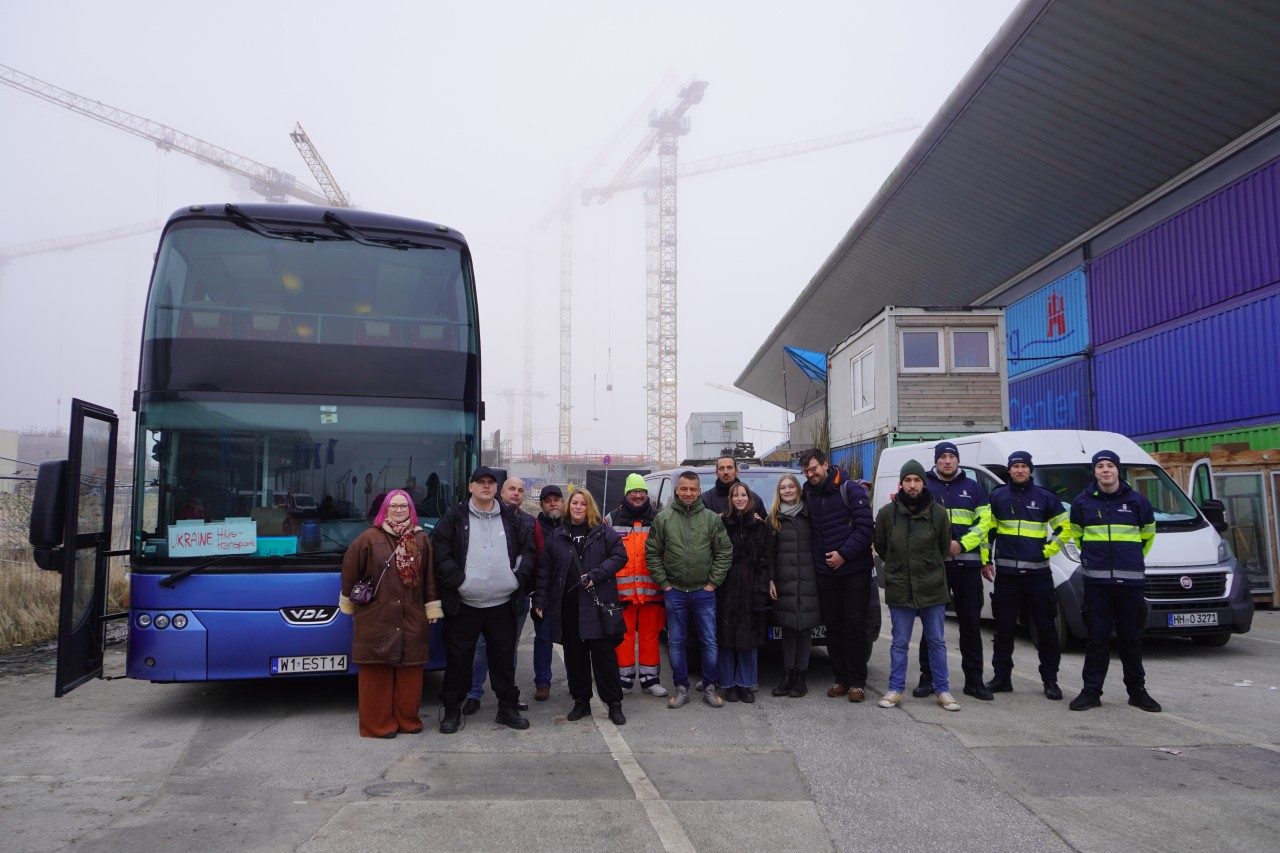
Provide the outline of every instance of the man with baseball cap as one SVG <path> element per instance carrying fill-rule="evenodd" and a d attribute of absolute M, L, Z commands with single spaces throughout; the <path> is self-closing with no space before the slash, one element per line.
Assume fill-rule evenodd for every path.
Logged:
<path fill-rule="evenodd" d="M 1063 697 L 1057 680 L 1061 654 L 1056 627 L 1057 598 L 1048 558 L 1059 551 L 1070 518 L 1058 496 L 1032 481 L 1033 464 L 1030 452 L 1018 450 L 1008 456 L 1009 482 L 993 490 L 990 496 L 991 517 L 987 528 L 994 528 L 993 557 L 994 569 L 989 566 L 983 569 L 984 576 L 994 580 L 992 607 L 996 623 L 992 661 L 994 676 L 985 686 L 994 693 L 1013 691 L 1011 676 L 1014 635 L 1020 611 L 1025 607 L 1038 634 L 1039 671 L 1046 699 L 1059 700 Z"/>
<path fill-rule="evenodd" d="M 660 683 L 659 634 L 665 621 L 662 590 L 653 579 L 647 566 L 645 550 L 650 528 L 656 514 L 650 501 L 647 486 L 642 475 L 633 472 L 626 478 L 624 499 L 620 505 L 606 516 L 605 521 L 619 533 L 628 556 L 627 564 L 616 575 L 619 600 L 628 603 L 623 612 L 627 631 L 616 651 L 623 690 L 632 690 L 636 676 L 637 658 L 641 688 L 651 695 L 659 697 L 667 696 L 668 692 Z"/>
<path fill-rule="evenodd" d="M 535 549 L 534 578 L 546 568 L 543 564 L 545 543 L 553 531 L 560 526 L 563 517 L 564 501 L 563 490 L 557 485 L 549 484 L 542 487 L 539 497 L 540 511 L 534 531 Z M 550 624 L 535 614 L 534 658 L 535 701 L 546 701 L 549 697 L 552 671 L 553 644 Z"/>
<path fill-rule="evenodd" d="M 934 448 L 935 465 L 924 477 L 925 484 L 937 504 L 947 511 L 951 525 L 952 543 L 945 561 L 946 581 L 957 616 L 965 694 L 986 702 L 994 697 L 983 681 L 983 654 L 980 622 L 983 600 L 982 570 L 987 564 L 987 531 L 991 514 L 989 500 L 984 488 L 959 467 L 959 448 L 951 441 L 941 441 Z M 919 651 L 920 682 L 912 692 L 918 698 L 934 692 L 929 660 L 929 640 L 922 635 Z"/>
<path fill-rule="evenodd" d="M 1071 710 L 1082 711 L 1099 706 L 1103 683 L 1109 666 L 1111 636 L 1114 628 L 1129 704 L 1149 712 L 1161 712 L 1161 705 L 1146 692 L 1140 637 L 1147 610 L 1145 595 L 1145 557 L 1153 544 L 1156 528 L 1153 508 L 1147 499 L 1121 478 L 1119 455 L 1110 450 L 1101 450 L 1092 456 L 1094 482 L 1072 501 L 1070 513 L 1071 528 L 1080 551 L 1084 594 L 1083 609 L 1088 635 L 1082 676 L 1083 690 L 1069 705 Z"/>
<path fill-rule="evenodd" d="M 516 624 L 519 601 L 529 587 L 534 555 L 533 540 L 513 509 L 497 500 L 497 472 L 483 465 L 474 470 L 469 484 L 470 500 L 453 505 L 440 519 L 432 534 L 438 581 L 441 585 L 444 610 L 443 637 L 448 657 L 440 696 L 445 712 L 439 730 L 447 735 L 459 731 L 463 701 L 471 681 L 476 645 L 481 635 L 488 646 L 491 683 L 499 703 L 496 722 L 517 729 L 527 729 L 530 723 L 519 711 L 519 690 L 515 683 Z"/>

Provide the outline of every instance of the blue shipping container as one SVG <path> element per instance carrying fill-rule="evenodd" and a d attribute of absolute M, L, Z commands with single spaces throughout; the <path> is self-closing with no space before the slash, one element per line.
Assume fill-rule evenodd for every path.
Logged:
<path fill-rule="evenodd" d="M 1129 336 L 1280 282 L 1280 162 L 1273 162 L 1175 215 L 1092 261 L 1088 267 L 1088 289 L 1093 341 L 1096 346 Z"/>
<path fill-rule="evenodd" d="M 1089 336 L 1085 274 L 1083 269 L 1077 269 L 1010 305 L 1005 313 L 1007 343 L 1008 375 L 1010 379 L 1048 367 L 1065 358 L 1081 354 L 1089 343 Z"/>
<path fill-rule="evenodd" d="M 1098 353 L 1094 365 L 1098 429 L 1115 431 L 1134 437 L 1156 437 L 1180 431 L 1220 429 L 1273 420 L 1280 414 L 1280 369 L 1276 366 L 1275 345 L 1280 339 L 1280 288 L 1267 295 Z"/>
<path fill-rule="evenodd" d="M 885 439 L 872 439 L 832 450 L 830 460 L 843 469 L 851 473 L 857 478 L 871 480 L 879 453 L 885 445 Z"/>
<path fill-rule="evenodd" d="M 1082 358 L 1077 358 L 1067 364 L 1009 383 L 1009 428 L 1016 431 L 1038 429 L 1091 429 L 1090 405 L 1088 376 L 1089 364 Z"/>

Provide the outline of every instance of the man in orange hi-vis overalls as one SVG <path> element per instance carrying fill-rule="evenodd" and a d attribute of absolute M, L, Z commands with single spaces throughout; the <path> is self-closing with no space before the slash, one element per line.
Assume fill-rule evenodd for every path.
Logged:
<path fill-rule="evenodd" d="M 625 483 L 626 492 L 622 503 L 606 517 L 606 522 L 621 535 L 628 557 L 627 565 L 616 575 L 619 600 L 628 603 L 623 612 L 627 631 L 617 650 L 618 663 L 623 691 L 632 689 L 636 676 L 638 639 L 639 680 L 643 690 L 654 696 L 665 696 L 669 693 L 659 682 L 660 662 L 658 637 L 665 620 L 662 590 L 652 579 L 646 566 L 645 549 L 650 527 L 656 513 L 650 502 L 647 487 L 642 475 L 633 473 L 628 476 Z"/>

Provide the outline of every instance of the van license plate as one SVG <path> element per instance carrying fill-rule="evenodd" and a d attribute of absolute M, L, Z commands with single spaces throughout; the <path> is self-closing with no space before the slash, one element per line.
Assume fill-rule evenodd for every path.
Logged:
<path fill-rule="evenodd" d="M 1197 613 L 1169 613 L 1168 618 L 1168 624 L 1169 628 L 1180 627 L 1212 626 L 1218 624 L 1218 612 L 1199 612 Z"/>
<path fill-rule="evenodd" d="M 326 655 L 294 656 L 286 657 L 271 657 L 270 662 L 270 670 L 272 675 L 282 675 L 305 674 L 324 672 L 345 672 L 348 668 L 347 655 L 342 654 Z"/>

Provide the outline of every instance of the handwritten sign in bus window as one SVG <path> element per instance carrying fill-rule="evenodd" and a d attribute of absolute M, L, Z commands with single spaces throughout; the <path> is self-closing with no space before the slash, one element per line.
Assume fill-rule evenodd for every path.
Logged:
<path fill-rule="evenodd" d="M 169 528 L 169 557 L 218 556 L 236 554 L 253 554 L 257 548 L 256 522 L 247 520 L 175 525 Z"/>

